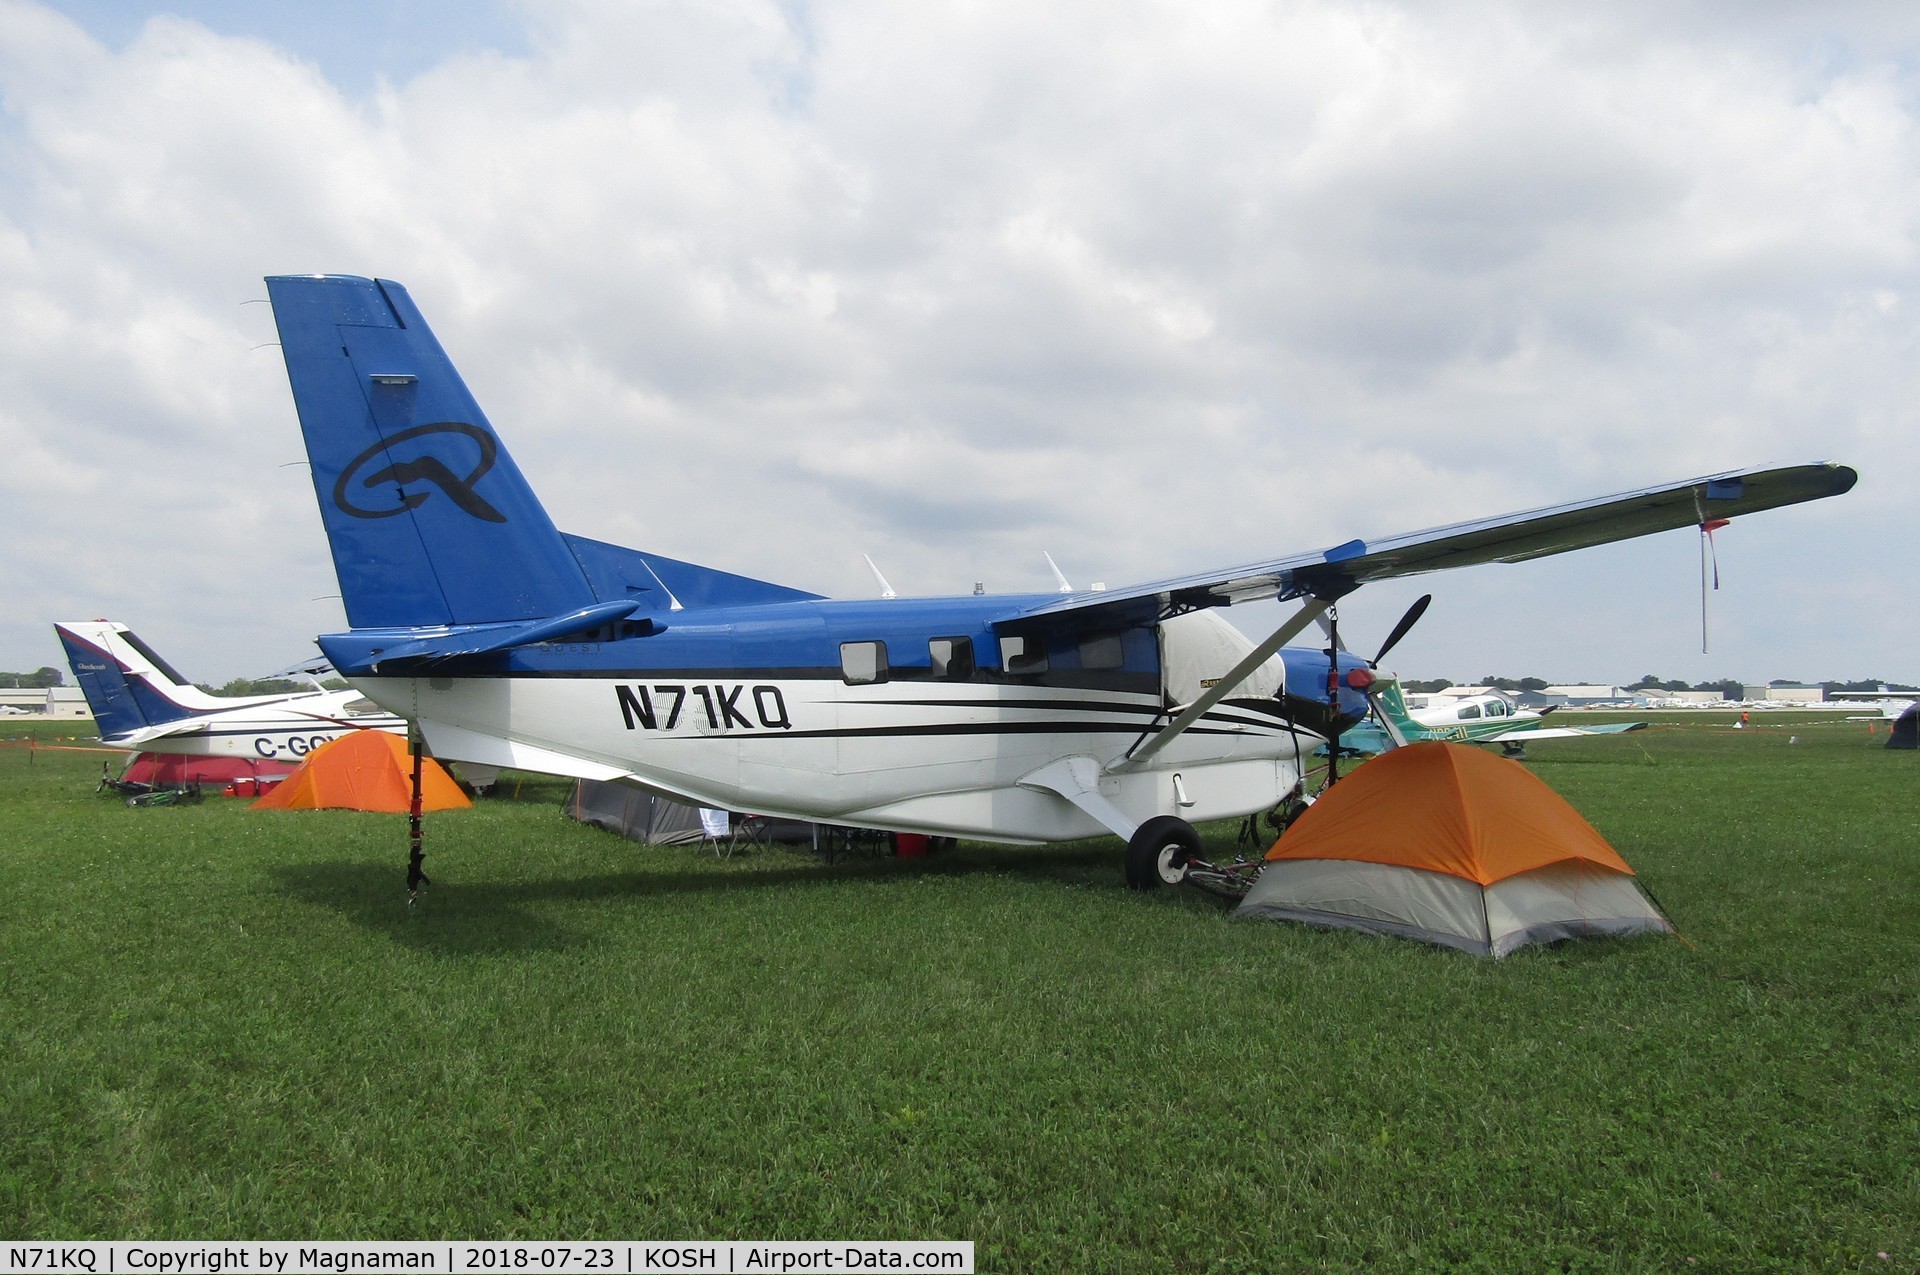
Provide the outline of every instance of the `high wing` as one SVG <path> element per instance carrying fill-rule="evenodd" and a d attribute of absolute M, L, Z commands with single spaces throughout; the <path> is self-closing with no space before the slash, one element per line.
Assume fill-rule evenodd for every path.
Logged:
<path fill-rule="evenodd" d="M 1841 494 L 1853 487 L 1858 476 L 1850 467 L 1824 462 L 1780 468 L 1731 471 L 1584 501 L 1449 525 L 1370 541 L 1354 540 L 1328 549 L 1106 591 L 1081 593 L 1027 609 L 1020 618 L 1093 610 L 1138 611 L 1152 607 L 1163 611 L 1278 598 L 1315 597 L 1334 600 L 1368 582 L 1492 562 L 1518 562 Z"/>

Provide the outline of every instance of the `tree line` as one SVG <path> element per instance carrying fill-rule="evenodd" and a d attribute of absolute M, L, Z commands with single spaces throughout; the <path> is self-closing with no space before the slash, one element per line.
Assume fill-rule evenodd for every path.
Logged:
<path fill-rule="evenodd" d="M 197 688 L 212 695 L 226 697 L 238 697 L 313 691 L 313 683 L 281 678 L 256 679 L 235 678 L 217 688 L 207 683 L 196 683 Z M 347 689 L 349 684 L 338 677 L 323 680 L 320 684 L 322 688 L 329 690 Z"/>
<path fill-rule="evenodd" d="M 1725 699 L 1736 700 L 1744 697 L 1745 684 L 1733 679 L 1688 683 L 1682 679 L 1664 679 L 1650 672 L 1622 689 L 1632 691 L 1674 691 L 1719 692 Z M 1884 689 L 1892 691 L 1920 691 L 1920 687 L 1870 678 L 1851 681 L 1828 681 L 1809 683 L 1788 679 L 1775 679 L 1767 684 L 1777 687 L 1820 686 L 1829 698 L 1852 693 L 1871 693 Z M 1486 686 L 1510 693 L 1543 692 L 1552 684 L 1538 677 L 1509 678 L 1490 675 L 1469 685 Z M 1404 682 L 1405 690 L 1416 693 L 1435 693 L 1456 685 L 1452 680 L 1440 679 Z"/>

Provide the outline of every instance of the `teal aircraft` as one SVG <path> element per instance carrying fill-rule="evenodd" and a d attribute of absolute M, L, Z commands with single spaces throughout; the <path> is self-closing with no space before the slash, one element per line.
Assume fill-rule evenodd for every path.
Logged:
<path fill-rule="evenodd" d="M 1505 755 L 1522 756 L 1525 744 L 1540 740 L 1621 734 L 1645 729 L 1646 722 L 1607 723 L 1582 726 L 1548 725 L 1548 714 L 1519 708 L 1499 693 L 1451 698 L 1449 702 L 1417 709 L 1410 707 L 1397 678 L 1376 672 L 1367 693 L 1373 711 L 1368 720 L 1343 732 L 1339 742 L 1342 750 L 1370 755 L 1409 743 L 1436 741 L 1500 745 Z"/>

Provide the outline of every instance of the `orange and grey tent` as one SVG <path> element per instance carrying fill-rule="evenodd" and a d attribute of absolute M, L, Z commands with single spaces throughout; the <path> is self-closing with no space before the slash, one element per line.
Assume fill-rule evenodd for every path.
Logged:
<path fill-rule="evenodd" d="M 390 732 L 363 729 L 338 737 L 317 749 L 271 793 L 252 804 L 254 809 L 301 809 L 334 808 L 406 813 L 410 810 L 412 760 L 405 740 Z M 424 757 L 422 769 L 423 811 L 471 807 L 471 802 L 438 762 Z"/>
<path fill-rule="evenodd" d="M 1470 746 L 1432 742 L 1393 749 L 1363 764 L 1320 797 L 1279 839 L 1235 915 L 1266 917 L 1408 937 L 1498 958 L 1525 944 L 1585 936 L 1673 930 L 1636 885 L 1632 868 L 1583 817 L 1522 765 Z"/>

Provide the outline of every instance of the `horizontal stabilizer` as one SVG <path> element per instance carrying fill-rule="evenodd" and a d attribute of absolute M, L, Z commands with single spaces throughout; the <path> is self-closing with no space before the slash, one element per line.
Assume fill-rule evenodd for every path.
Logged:
<path fill-rule="evenodd" d="M 430 664 L 452 659 L 489 654 L 541 642 L 568 638 L 629 617 L 636 609 L 634 602 L 622 600 L 589 605 L 556 617 L 515 624 L 476 626 L 428 636 L 396 635 L 364 630 L 322 638 L 326 654 L 341 671 L 352 674 L 372 671 L 391 672 L 407 666 Z M 649 620 L 649 627 L 659 629 L 659 623 Z"/>
<path fill-rule="evenodd" d="M 148 726 L 120 733 L 109 733 L 103 729 L 101 733 L 102 740 L 118 747 L 138 750 L 155 741 L 205 734 L 210 730 L 210 723 L 204 720 L 187 719 L 180 721 Z"/>

